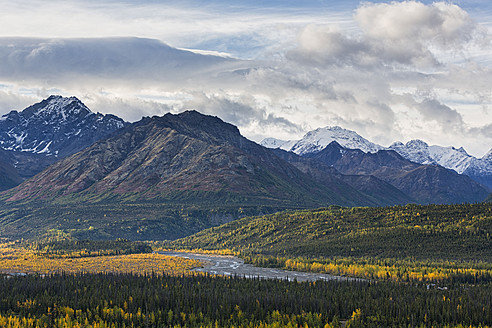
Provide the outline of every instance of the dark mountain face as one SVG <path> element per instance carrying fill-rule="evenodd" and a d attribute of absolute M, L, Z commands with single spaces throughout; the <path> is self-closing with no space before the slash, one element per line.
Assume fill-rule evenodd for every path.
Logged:
<path fill-rule="evenodd" d="M 481 184 L 486 187 L 487 187 L 488 191 L 492 191 L 492 174 L 487 172 L 478 172 L 472 168 L 468 168 L 462 173 L 470 177 L 475 181 Z"/>
<path fill-rule="evenodd" d="M 214 117 L 203 115 L 193 110 L 177 115 L 168 114 L 162 117 L 146 118 L 120 131 L 110 138 L 100 141 L 78 153 L 58 162 L 28 181 L 9 192 L 9 201 L 29 199 L 66 199 L 90 201 L 118 200 L 123 201 L 183 201 L 197 203 L 221 203 L 226 199 L 230 202 L 240 204 L 269 204 L 304 207 L 330 204 L 351 205 L 377 205 L 373 200 L 336 179 L 331 184 L 319 183 L 280 158 L 271 151 L 241 136 L 237 128 Z"/>
<path fill-rule="evenodd" d="M 373 199 L 374 203 L 381 205 L 387 205 L 406 204 L 416 201 L 392 185 L 373 176 L 369 175 L 348 175 L 342 174 L 333 167 L 324 163 L 320 160 L 297 155 L 293 152 L 289 152 L 279 149 L 271 149 L 275 154 L 293 165 L 301 171 L 311 176 L 319 182 L 323 183 L 334 184 L 335 180 L 337 185 L 341 187 L 340 193 L 349 190 L 354 190 L 360 195 Z"/>
<path fill-rule="evenodd" d="M 59 96 L 50 96 L 50 97 L 19 112 L 14 110 L 0 118 L 0 146 L 8 152 L 7 158 L 17 169 L 19 175 L 24 178 L 31 177 L 59 159 L 75 153 L 127 125 L 123 120 L 113 115 L 106 115 L 91 112 L 81 101 L 74 97 L 66 98 Z"/>
<path fill-rule="evenodd" d="M 437 165 L 421 165 L 405 159 L 394 151 L 382 150 L 375 153 L 365 153 L 360 150 L 346 149 L 334 141 L 323 150 L 314 154 L 305 154 L 309 158 L 314 158 L 332 166 L 344 174 L 353 175 L 372 175 L 392 185 L 421 203 L 452 203 L 475 202 L 483 200 L 488 193 L 485 188 L 467 176 L 463 175 Z"/>
<path fill-rule="evenodd" d="M 3 149 L 0 149 L 0 191 L 9 189 L 17 185 L 22 182 L 22 180 L 14 166 L 10 163 L 8 155 Z"/>

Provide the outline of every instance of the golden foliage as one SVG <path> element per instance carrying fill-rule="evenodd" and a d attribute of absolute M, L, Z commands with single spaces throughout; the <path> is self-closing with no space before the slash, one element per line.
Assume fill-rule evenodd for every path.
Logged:
<path fill-rule="evenodd" d="M 200 267 L 201 263 L 196 260 L 167 256 L 155 253 L 108 256 L 86 257 L 67 258 L 63 257 L 57 258 L 49 258 L 41 256 L 30 250 L 24 249 L 12 248 L 3 243 L 0 247 L 0 272 L 7 273 L 33 273 L 46 274 L 59 272 L 74 273 L 96 273 L 100 272 L 146 274 L 154 273 L 159 274 L 181 275 L 196 267 Z"/>

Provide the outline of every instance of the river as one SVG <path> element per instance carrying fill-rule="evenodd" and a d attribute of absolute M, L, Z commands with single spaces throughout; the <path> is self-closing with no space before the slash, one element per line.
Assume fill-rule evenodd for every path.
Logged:
<path fill-rule="evenodd" d="M 239 258 L 231 256 L 208 255 L 191 253 L 175 252 L 158 252 L 161 254 L 169 256 L 174 256 L 198 260 L 204 263 L 204 267 L 193 269 L 196 271 L 214 274 L 252 278 L 277 279 L 282 279 L 302 281 L 331 280 L 355 280 L 357 279 L 332 275 L 282 270 L 283 269 L 256 267 L 250 264 L 245 264 L 244 261 Z"/>

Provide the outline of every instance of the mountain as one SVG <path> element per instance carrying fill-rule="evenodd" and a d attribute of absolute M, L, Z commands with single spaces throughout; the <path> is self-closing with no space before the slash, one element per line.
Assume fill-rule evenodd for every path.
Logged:
<path fill-rule="evenodd" d="M 190 111 L 177 115 L 167 114 L 162 117 L 145 118 L 139 122 L 131 125 L 109 138 L 98 142 L 78 153 L 56 163 L 10 192 L 9 200 L 65 198 L 91 200 L 111 199 L 138 200 L 191 200 L 195 202 L 216 201 L 223 198 L 239 204 L 284 204 L 303 206 L 332 203 L 354 205 L 351 195 L 333 191 L 330 186 L 320 184 L 276 156 L 269 150 L 241 136 L 237 128 L 214 117 L 203 115 L 195 111 Z M 371 204 L 367 200 L 358 204 Z"/>
<path fill-rule="evenodd" d="M 344 147 L 352 149 L 360 149 L 365 152 L 376 152 L 381 149 L 383 149 L 383 147 L 373 143 L 362 137 L 353 131 L 344 129 L 338 126 L 332 126 L 330 127 L 319 128 L 305 134 L 301 140 L 295 141 L 283 141 L 278 139 L 270 138 L 264 139 L 261 144 L 269 148 L 280 148 L 301 155 L 320 151 L 333 141 L 337 142 Z"/>
<path fill-rule="evenodd" d="M 492 150 L 481 158 L 477 158 L 468 154 L 464 148 L 446 147 L 434 145 L 430 146 L 425 142 L 421 140 L 412 140 L 404 144 L 400 142 L 395 142 L 389 147 L 384 147 L 371 142 L 357 134 L 355 131 L 347 130 L 337 126 L 321 128 L 309 132 L 301 139 L 297 141 L 285 141 L 273 138 L 267 138 L 261 141 L 262 145 L 269 148 L 278 148 L 294 152 L 300 155 L 315 153 L 320 151 L 333 141 L 348 149 L 359 149 L 366 153 L 374 153 L 380 150 L 391 150 L 395 151 L 406 159 L 421 164 L 430 164 L 439 165 L 470 177 L 485 186 L 492 191 Z"/>
<path fill-rule="evenodd" d="M 437 146 L 436 145 L 430 146 L 422 140 L 412 140 L 404 144 L 398 141 L 392 145 L 387 149 L 394 150 L 407 159 L 422 164 L 437 164 L 449 169 L 456 171 L 457 173 L 464 174 L 468 176 L 492 190 L 492 156 L 490 156 L 490 152 L 481 158 L 477 158 L 468 154 L 464 148 L 447 147 Z"/>
<path fill-rule="evenodd" d="M 8 159 L 8 154 L 4 150 L 0 148 L 0 191 L 9 189 L 21 183 L 22 180 L 14 166 L 10 162 Z"/>
<path fill-rule="evenodd" d="M 293 165 L 301 171 L 309 175 L 318 181 L 325 184 L 334 184 L 334 179 L 338 179 L 338 185 L 345 191 L 349 189 L 346 185 L 373 199 L 375 203 L 383 205 L 390 205 L 414 203 L 415 200 L 390 184 L 371 175 L 348 175 L 342 174 L 333 167 L 324 163 L 320 160 L 299 156 L 292 152 L 288 152 L 281 149 L 273 149 L 276 155 Z M 351 195 L 354 197 L 355 193 Z"/>
<path fill-rule="evenodd" d="M 264 214 L 284 209 L 317 207 L 331 204 L 373 206 L 386 203 L 357 189 L 329 172 L 320 181 L 279 157 L 273 151 L 244 138 L 236 127 L 211 116 L 203 115 L 195 111 L 188 111 L 177 115 L 167 114 L 161 117 L 145 118 L 122 129 L 75 154 L 60 160 L 30 179 L 0 195 L 0 235 L 15 238 L 36 238 L 47 233 L 78 238 L 104 239 L 117 237 L 133 239 L 174 239 L 242 216 Z"/>
<path fill-rule="evenodd" d="M 121 119 L 111 114 L 106 115 L 98 113 L 94 113 L 75 97 L 50 96 L 50 97 L 19 112 L 14 110 L 0 117 L 0 147 L 7 151 L 7 156 L 12 164 L 16 167 L 20 176 L 24 178 L 32 176 L 56 161 L 79 151 L 128 124 Z"/>
<path fill-rule="evenodd" d="M 295 140 L 284 140 L 273 138 L 264 138 L 259 144 L 267 148 L 275 149 L 279 149 L 290 150 L 292 147 L 297 141 Z"/>
<path fill-rule="evenodd" d="M 365 153 L 361 150 L 345 148 L 333 141 L 322 151 L 305 155 L 306 157 L 316 159 L 328 165 L 332 166 L 343 174 L 354 175 L 372 175 L 390 184 L 411 197 L 420 203 L 449 203 L 480 202 L 487 196 L 488 192 L 484 187 L 467 176 L 462 175 L 438 165 L 424 165 L 407 160 L 394 151 L 390 150 L 381 150 L 375 153 Z"/>

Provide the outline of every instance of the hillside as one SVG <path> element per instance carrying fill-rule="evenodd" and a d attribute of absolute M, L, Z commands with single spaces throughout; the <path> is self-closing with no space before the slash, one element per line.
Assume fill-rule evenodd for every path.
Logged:
<path fill-rule="evenodd" d="M 326 184 L 330 184 L 335 177 L 340 181 L 342 181 L 357 190 L 372 198 L 374 202 L 383 205 L 390 205 L 414 203 L 415 200 L 392 185 L 372 175 L 342 174 L 336 169 L 320 160 L 313 158 L 303 157 L 281 149 L 271 149 L 275 154 L 284 160 L 288 162 L 317 181 Z"/>
<path fill-rule="evenodd" d="M 1 194 L 0 223 L 0 235 L 11 238 L 37 238 L 51 233 L 78 238 L 108 239 L 119 237 L 131 239 L 175 239 L 243 216 L 272 213 L 279 210 L 317 207 L 331 204 L 372 206 L 381 204 L 380 200 L 365 194 L 333 175 L 328 175 L 320 182 L 278 157 L 272 151 L 242 137 L 237 128 L 215 117 L 203 115 L 194 110 L 175 115 L 169 114 L 162 117 L 145 118 L 120 130 L 109 138 L 102 140 L 75 154 L 59 161 L 20 185 Z"/>
<path fill-rule="evenodd" d="M 4 190 L 9 189 L 19 184 L 22 180 L 18 173 L 16 169 L 10 162 L 8 159 L 8 154 L 4 150 L 0 148 L 0 191 Z"/>
<path fill-rule="evenodd" d="M 350 149 L 340 146 L 337 142 L 333 142 L 321 151 L 304 155 L 306 157 L 315 159 L 333 167 L 343 174 L 350 175 L 372 175 L 388 183 L 414 199 L 419 203 L 427 204 L 431 203 L 442 204 L 447 204 L 469 202 L 481 202 L 488 194 L 487 189 L 467 176 L 458 174 L 454 171 L 438 165 L 424 165 L 409 161 L 392 150 L 381 150 L 375 153 L 366 153 L 358 149 Z"/>
<path fill-rule="evenodd" d="M 109 138 L 99 142 L 72 156 L 58 162 L 28 181 L 10 191 L 4 196 L 7 201 L 32 200 L 54 200 L 58 202 L 143 201 L 183 201 L 197 203 L 223 202 L 226 198 L 228 203 L 266 205 L 312 206 L 318 204 L 331 204 L 352 205 L 357 204 L 376 205 L 348 185 L 343 189 L 343 182 L 336 181 L 330 186 L 320 184 L 276 156 L 270 151 L 242 137 L 236 127 L 214 117 L 203 115 L 193 110 L 176 115 L 168 114 L 162 117 L 145 118 Z"/>
<path fill-rule="evenodd" d="M 332 207 L 315 210 L 289 211 L 258 217 L 245 218 L 203 231 L 172 243 L 176 247 L 211 249 L 229 249 L 249 253 L 291 257 L 300 256 L 329 258 L 339 256 L 389 258 L 412 258 L 421 260 L 460 261 L 467 260 L 492 262 L 492 240 L 490 234 L 492 230 L 492 203 L 468 205 L 412 205 L 377 208 L 350 208 Z"/>
<path fill-rule="evenodd" d="M 31 177 L 58 160 L 73 154 L 108 136 L 112 133 L 128 124 L 116 116 L 108 114 L 94 113 L 76 97 L 65 97 L 53 95 L 20 111 L 14 110 L 0 117 L 0 146 L 7 152 L 2 157 L 15 167 L 19 176 L 23 179 Z"/>

